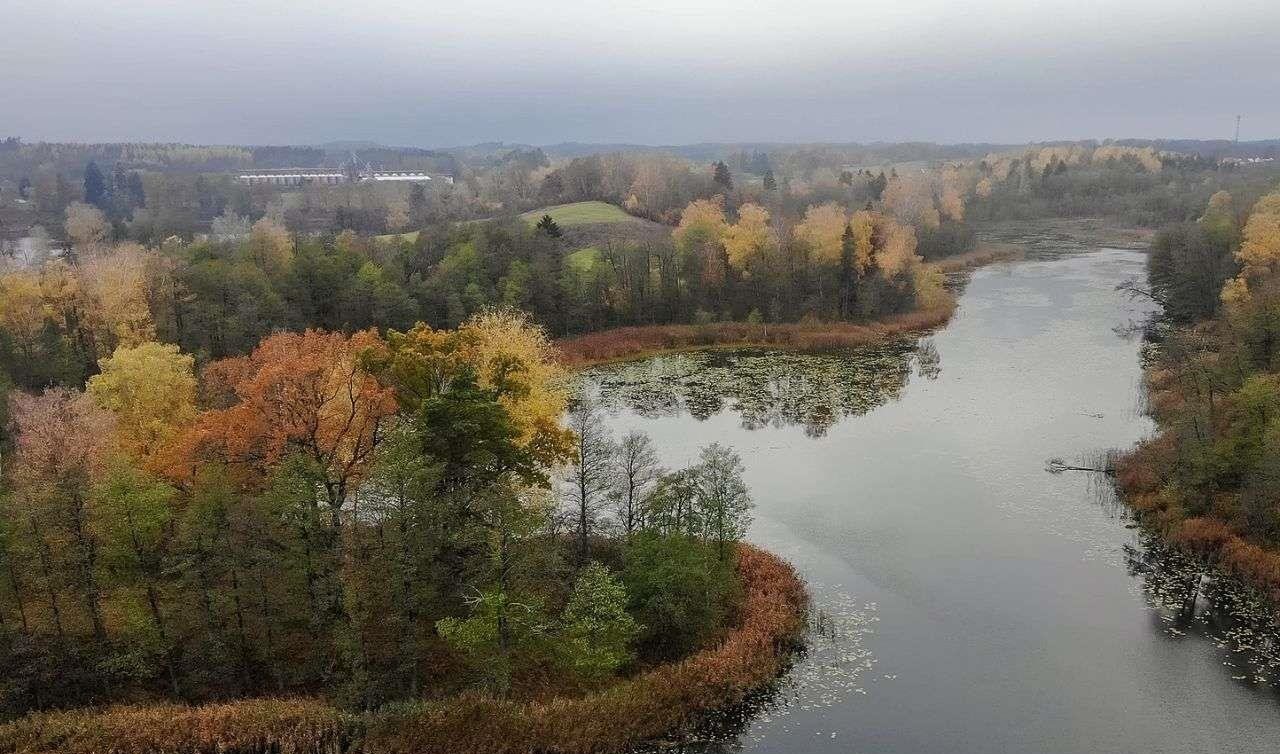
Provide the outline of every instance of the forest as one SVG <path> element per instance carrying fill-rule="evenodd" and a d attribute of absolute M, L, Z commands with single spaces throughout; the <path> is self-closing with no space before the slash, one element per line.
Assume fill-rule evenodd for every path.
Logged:
<path fill-rule="evenodd" d="M 372 709 L 391 701 L 483 689 L 501 699 L 594 689 L 617 675 L 685 656 L 723 635 L 737 614 L 742 594 L 733 549 L 750 521 L 751 500 L 736 453 L 717 444 L 706 447 L 693 467 L 670 471 L 660 467 L 652 442 L 640 432 L 614 439 L 603 432 L 592 397 L 573 400 L 544 335 L 522 313 L 495 311 L 473 317 L 457 329 L 338 333 L 315 330 L 270 335 L 244 356 L 213 361 L 196 375 L 193 358 L 174 345 L 148 340 L 119 346 L 84 387 L 15 394 L 11 402 L 12 447 L 5 455 L 6 490 L 0 514 L 5 591 L 0 611 L 4 669 L 0 700 L 6 717 L 34 709 L 153 699 L 202 700 L 323 692 L 349 709 Z"/>
<path fill-rule="evenodd" d="M 1280 594 L 1280 510 L 1278 506 L 1280 442 L 1280 359 L 1280 192 L 1242 201 L 1223 191 L 1212 195 L 1199 219 L 1165 229 L 1157 236 L 1149 258 L 1150 290 L 1133 289 L 1132 294 L 1149 297 L 1162 306 L 1162 317 L 1152 326 L 1147 371 L 1150 407 L 1160 432 L 1118 461 L 1119 484 L 1133 507 L 1174 541 L 1275 594 Z"/>

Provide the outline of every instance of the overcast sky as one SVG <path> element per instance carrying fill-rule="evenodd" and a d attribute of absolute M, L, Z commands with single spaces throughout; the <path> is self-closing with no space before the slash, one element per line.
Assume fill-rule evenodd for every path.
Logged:
<path fill-rule="evenodd" d="M 363 138 L 396 145 L 449 146 L 495 140 L 541 144 L 569 141 L 675 144 L 708 141 L 1022 141 L 1114 137 L 1231 137 L 1236 113 L 1243 114 L 1242 139 L 1280 138 L 1280 0 L 876 0 L 682 0 L 545 0 L 536 3 L 507 0 L 122 0 L 0 0 L 0 134 L 47 140 L 292 144 Z"/>

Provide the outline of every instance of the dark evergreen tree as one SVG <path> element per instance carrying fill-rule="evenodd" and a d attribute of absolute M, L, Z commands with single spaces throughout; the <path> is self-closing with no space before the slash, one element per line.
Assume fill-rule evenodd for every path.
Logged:
<path fill-rule="evenodd" d="M 136 208 L 144 207 L 146 203 L 146 195 L 141 175 L 138 171 L 133 171 L 128 174 L 126 185 L 126 190 L 129 196 L 129 202 L 131 207 Z"/>
<path fill-rule="evenodd" d="M 841 239 L 840 274 L 840 289 L 838 305 L 840 318 L 849 318 L 855 314 L 857 305 L 858 271 L 856 261 L 856 246 L 855 237 L 851 225 L 846 225 Z"/>
<path fill-rule="evenodd" d="M 875 200 L 879 201 L 882 197 L 883 192 L 887 186 L 888 179 L 882 170 L 876 178 L 872 180 L 871 185 L 872 192 Z M 896 170 L 893 175 L 896 177 Z"/>
<path fill-rule="evenodd" d="M 549 214 L 545 214 L 538 222 L 536 226 L 537 230 L 544 233 L 551 238 L 559 238 L 564 234 L 554 219 Z"/>
<path fill-rule="evenodd" d="M 105 177 L 95 162 L 91 160 L 86 166 L 84 172 L 83 187 L 84 201 L 106 211 L 109 209 L 110 194 Z"/>
<path fill-rule="evenodd" d="M 714 174 L 714 181 L 726 191 L 731 191 L 733 187 L 732 178 L 729 168 L 723 161 L 719 161 L 715 163 Z"/>
<path fill-rule="evenodd" d="M 425 216 L 427 206 L 427 200 L 425 190 L 422 184 L 414 183 L 410 191 L 409 202 L 410 214 L 413 220 L 420 223 Z"/>
<path fill-rule="evenodd" d="M 777 189 L 777 183 L 773 171 L 770 169 L 766 169 L 763 176 L 763 188 L 767 191 L 773 191 Z"/>

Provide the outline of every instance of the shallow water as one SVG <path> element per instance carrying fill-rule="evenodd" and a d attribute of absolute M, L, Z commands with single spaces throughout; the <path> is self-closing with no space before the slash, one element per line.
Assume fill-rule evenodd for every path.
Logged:
<path fill-rule="evenodd" d="M 1094 474 L 1046 472 L 1050 457 L 1081 465 L 1109 448 L 1125 447 L 1152 430 L 1142 411 L 1138 340 L 1127 332 L 1147 311 L 1113 289 L 1118 282 L 1142 274 L 1143 256 L 1135 251 L 1099 250 L 1086 253 L 1038 252 L 1028 259 L 986 267 L 971 275 L 952 323 L 922 342 L 906 342 L 846 355 L 809 357 L 765 352 L 673 356 L 590 372 L 614 407 L 612 425 L 619 434 L 635 426 L 651 434 L 670 467 L 688 464 L 701 446 L 717 440 L 741 452 L 757 507 L 749 538 L 794 562 L 810 585 L 815 607 L 807 650 L 774 688 L 712 720 L 688 740 L 664 745 L 689 751 L 958 753 L 963 752 L 1257 752 L 1280 750 L 1277 631 L 1272 612 L 1251 592 L 1145 540 Z"/>

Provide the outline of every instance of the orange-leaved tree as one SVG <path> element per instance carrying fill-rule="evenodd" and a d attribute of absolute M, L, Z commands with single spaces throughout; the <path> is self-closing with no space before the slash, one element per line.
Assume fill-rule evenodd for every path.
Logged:
<path fill-rule="evenodd" d="M 343 507 L 366 474 L 397 406 L 393 389 L 382 385 L 361 366 L 363 353 L 386 347 L 373 329 L 350 335 L 311 330 L 302 333 L 280 333 L 265 338 L 249 356 L 213 364 L 208 373 L 220 379 L 225 406 L 204 412 L 181 441 L 169 469 L 180 482 L 189 478 L 202 460 L 216 461 L 243 470 L 246 482 L 256 486 L 267 483 L 286 458 L 299 455 L 316 471 L 333 528 L 340 529 Z"/>

